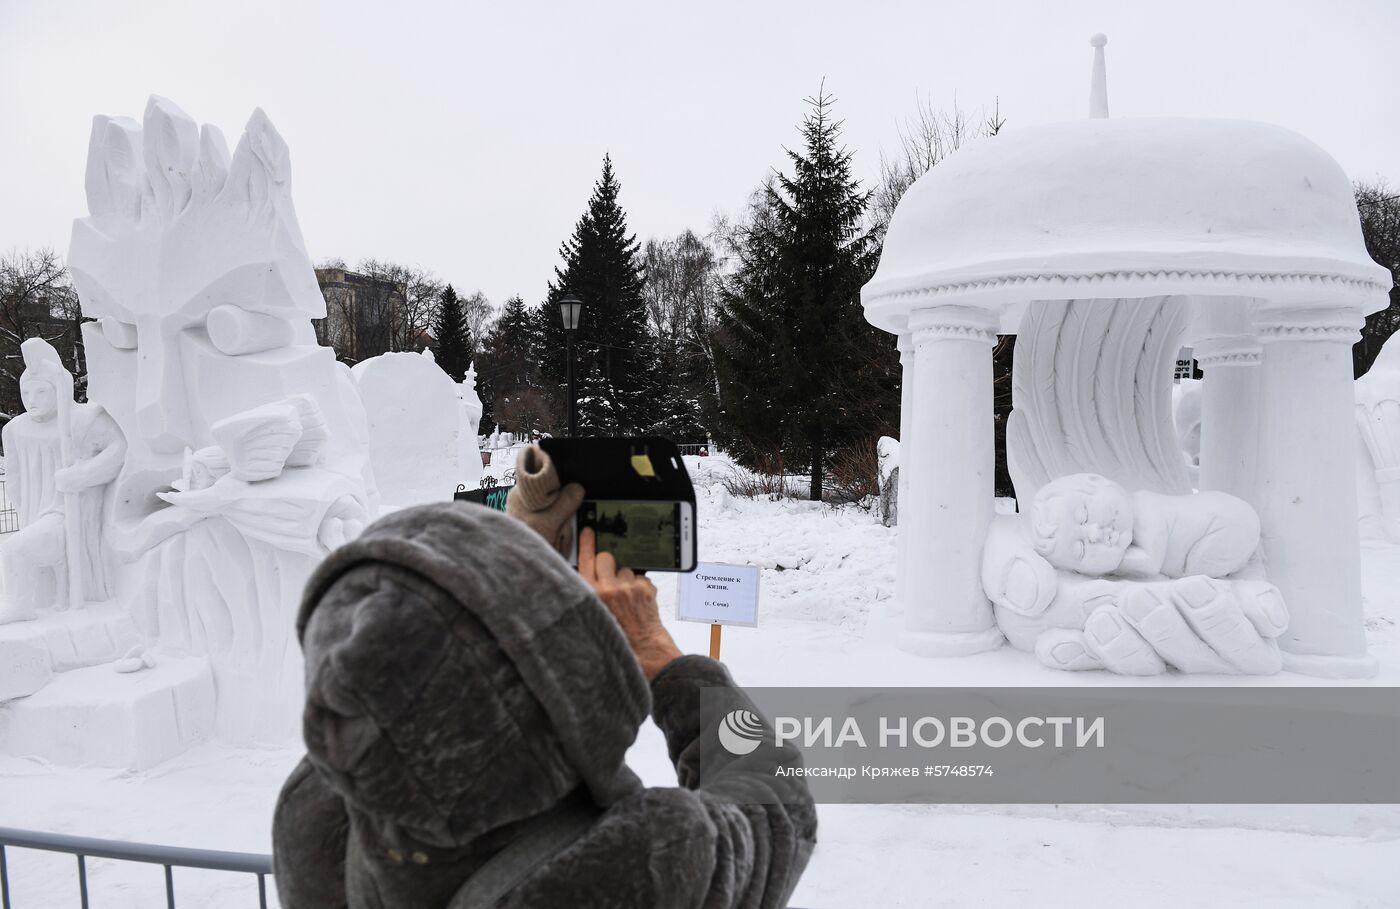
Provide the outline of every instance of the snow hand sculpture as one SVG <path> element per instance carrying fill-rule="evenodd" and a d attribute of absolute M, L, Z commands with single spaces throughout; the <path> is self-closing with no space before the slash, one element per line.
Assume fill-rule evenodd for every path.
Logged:
<path fill-rule="evenodd" d="M 1014 647 L 1035 652 L 1044 664 L 1061 669 L 1102 669 L 1136 675 L 1161 673 L 1169 667 L 1185 672 L 1268 674 L 1282 668 L 1276 640 L 1288 627 L 1288 615 L 1278 590 L 1263 578 L 1257 554 L 1260 540 L 1258 518 L 1247 503 L 1219 492 L 1172 496 L 1140 491 L 1132 494 L 1100 475 L 1080 474 L 1057 479 L 1040 488 L 1022 521 L 1009 516 L 994 523 L 984 552 L 983 586 L 994 605 L 998 625 Z"/>

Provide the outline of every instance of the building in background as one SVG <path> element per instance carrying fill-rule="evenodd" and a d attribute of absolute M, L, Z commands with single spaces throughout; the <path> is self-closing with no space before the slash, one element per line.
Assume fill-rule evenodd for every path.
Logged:
<path fill-rule="evenodd" d="M 406 318 L 407 296 L 405 287 L 398 282 L 350 271 L 342 267 L 316 268 L 316 276 L 327 307 L 327 318 L 313 321 L 319 344 L 334 348 L 338 359 L 351 364 L 391 351 L 407 350 L 420 351 L 432 343 L 431 335 L 411 328 L 412 320 Z"/>

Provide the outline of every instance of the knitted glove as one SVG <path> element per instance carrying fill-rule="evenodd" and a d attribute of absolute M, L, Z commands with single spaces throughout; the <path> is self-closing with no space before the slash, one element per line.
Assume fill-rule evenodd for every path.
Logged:
<path fill-rule="evenodd" d="M 507 513 L 523 521 L 540 535 L 567 559 L 570 555 L 573 544 L 573 518 L 585 496 L 583 487 L 575 482 L 561 488 L 557 472 L 549 456 L 537 445 L 531 445 L 520 454 L 516 467 L 516 484 L 507 498 Z"/>

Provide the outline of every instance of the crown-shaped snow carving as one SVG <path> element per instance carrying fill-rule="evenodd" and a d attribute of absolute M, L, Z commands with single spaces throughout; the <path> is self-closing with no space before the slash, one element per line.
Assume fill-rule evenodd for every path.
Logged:
<path fill-rule="evenodd" d="M 177 320 L 181 327 L 197 327 L 213 307 L 229 304 L 254 313 L 273 314 L 293 321 L 324 316 L 324 306 L 297 222 L 290 192 L 290 164 L 287 146 L 261 108 L 254 111 L 231 158 L 220 130 L 207 124 L 201 127 L 169 100 L 152 95 L 140 125 L 127 118 L 94 117 L 85 182 L 90 216 L 75 221 L 69 260 L 85 314 L 103 320 L 110 337 L 122 335 L 121 323 L 133 327 L 149 320 Z"/>

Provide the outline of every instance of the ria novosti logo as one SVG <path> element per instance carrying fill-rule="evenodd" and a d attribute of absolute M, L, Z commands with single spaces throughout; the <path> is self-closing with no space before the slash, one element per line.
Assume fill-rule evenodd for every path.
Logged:
<path fill-rule="evenodd" d="M 727 751 L 737 756 L 748 755 L 757 749 L 764 737 L 764 729 L 762 721 L 754 712 L 744 709 L 737 709 L 728 713 L 719 723 L 718 734 L 720 742 Z"/>

